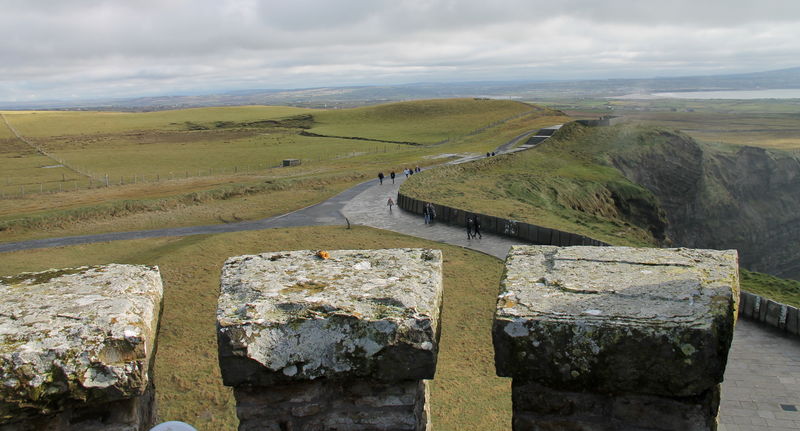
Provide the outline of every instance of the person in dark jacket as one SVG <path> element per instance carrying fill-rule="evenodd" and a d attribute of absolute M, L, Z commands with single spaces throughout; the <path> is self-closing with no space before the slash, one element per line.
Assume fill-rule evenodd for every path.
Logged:
<path fill-rule="evenodd" d="M 473 216 L 468 216 L 466 222 L 467 237 L 470 239 L 472 238 L 472 232 L 474 228 L 474 221 L 472 217 Z"/>
<path fill-rule="evenodd" d="M 390 175 L 391 181 L 392 179 L 392 184 L 396 184 L 395 183 L 396 174 L 395 171 L 391 171 Z"/>
<path fill-rule="evenodd" d="M 474 239 L 476 235 L 478 238 L 482 239 L 482 235 L 480 231 L 481 224 L 480 219 L 478 215 L 475 215 L 473 223 L 474 223 L 473 233 L 473 237 Z"/>

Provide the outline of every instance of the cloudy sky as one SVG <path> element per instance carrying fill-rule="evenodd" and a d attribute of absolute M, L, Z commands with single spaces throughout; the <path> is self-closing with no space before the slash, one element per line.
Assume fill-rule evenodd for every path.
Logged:
<path fill-rule="evenodd" d="M 303 0 L 1 0 L 0 6 L 0 101 L 26 101 L 210 93 L 237 89 L 284 88 L 457 81 L 578 79 L 695 75 L 761 71 L 800 66 L 800 0 Z"/>

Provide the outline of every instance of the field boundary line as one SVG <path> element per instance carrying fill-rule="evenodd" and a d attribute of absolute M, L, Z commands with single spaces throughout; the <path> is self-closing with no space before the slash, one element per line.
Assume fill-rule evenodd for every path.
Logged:
<path fill-rule="evenodd" d="M 8 128 L 16 137 L 18 139 L 35 150 L 37 152 L 42 155 L 51 159 L 66 168 L 78 174 L 93 180 L 92 176 L 74 167 L 62 160 L 48 153 L 42 148 L 26 139 L 9 123 L 4 113 L 0 113 L 0 117 L 2 117 L 3 121 Z"/>

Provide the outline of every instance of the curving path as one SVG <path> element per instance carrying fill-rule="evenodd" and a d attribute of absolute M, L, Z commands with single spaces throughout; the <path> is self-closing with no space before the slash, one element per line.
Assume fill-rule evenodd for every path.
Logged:
<path fill-rule="evenodd" d="M 285 227 L 316 225 L 343 225 L 347 219 L 350 223 L 369 226 L 477 250 L 504 259 L 510 247 L 520 241 L 492 234 L 484 234 L 482 239 L 467 240 L 465 229 L 440 223 L 425 224 L 420 216 L 403 211 L 396 207 L 390 213 L 387 203 L 388 198 L 396 199 L 398 189 L 406 179 L 401 173 L 393 185 L 389 178 L 381 185 L 377 179 L 360 184 L 321 203 L 284 215 L 258 220 L 227 224 L 163 229 L 46 239 L 0 244 L 0 253 L 20 250 L 132 239 L 219 233 Z M 791 338 L 775 332 L 770 328 L 743 319 L 738 321 L 723 384 L 720 431 L 748 431 L 753 430 L 784 431 L 800 429 L 800 410 L 800 400 L 800 338 Z M 465 157 L 452 163 L 474 160 L 481 157 Z M 517 142 L 533 133 L 519 136 Z"/>

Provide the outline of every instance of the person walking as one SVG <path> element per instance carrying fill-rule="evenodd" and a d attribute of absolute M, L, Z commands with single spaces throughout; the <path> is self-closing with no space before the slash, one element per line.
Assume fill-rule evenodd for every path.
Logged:
<path fill-rule="evenodd" d="M 425 224 L 429 224 L 431 219 L 430 216 L 430 208 L 429 203 L 425 203 L 423 206 L 423 214 L 424 222 Z"/>
<path fill-rule="evenodd" d="M 392 198 L 390 197 L 389 196 L 387 203 L 388 208 L 389 206 L 389 212 L 392 213 L 392 209 L 395 204 Z"/>
<path fill-rule="evenodd" d="M 428 202 L 427 204 L 429 219 L 428 223 L 430 224 L 436 216 L 435 207 L 431 204 L 433 203 Z"/>
<path fill-rule="evenodd" d="M 392 170 L 390 173 L 390 177 L 392 181 L 392 184 L 395 184 L 396 172 Z"/>
<path fill-rule="evenodd" d="M 378 176 L 381 186 L 384 178 L 384 176 L 383 172 L 379 172 Z"/>
<path fill-rule="evenodd" d="M 482 239 L 482 235 L 480 231 L 481 224 L 480 219 L 478 215 L 475 215 L 474 219 L 473 238 L 477 235 L 479 239 Z"/>
<path fill-rule="evenodd" d="M 474 221 L 472 217 L 468 215 L 466 222 L 466 226 L 467 236 L 468 240 L 472 238 L 472 233 L 474 226 Z"/>
<path fill-rule="evenodd" d="M 405 168 L 404 171 L 403 171 L 406 177 L 407 179 L 409 175 L 409 171 L 411 171 L 407 168 Z"/>

